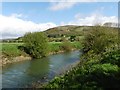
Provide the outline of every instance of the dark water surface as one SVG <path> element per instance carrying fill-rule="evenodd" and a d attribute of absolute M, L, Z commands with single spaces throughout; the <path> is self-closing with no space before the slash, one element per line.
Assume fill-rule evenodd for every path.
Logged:
<path fill-rule="evenodd" d="M 2 69 L 2 87 L 5 88 L 19 88 L 26 87 L 26 85 L 31 85 L 31 83 L 36 82 L 37 82 L 37 81 L 41 83 L 42 82 L 47 82 L 52 79 L 57 75 L 63 71 L 69 66 L 76 63 L 77 61 L 78 63 L 81 53 L 78 51 L 73 51 L 69 53 L 64 53 L 53 55 L 51 55 L 45 58 L 29 61 L 23 61 L 7 65 L 3 68 Z"/>

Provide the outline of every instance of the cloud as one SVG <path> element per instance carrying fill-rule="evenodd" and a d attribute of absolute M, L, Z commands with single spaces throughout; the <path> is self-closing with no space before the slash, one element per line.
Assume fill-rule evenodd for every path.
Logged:
<path fill-rule="evenodd" d="M 57 25 L 56 24 L 51 22 L 43 23 L 34 23 L 34 22 L 21 19 L 19 18 L 23 16 L 22 14 L 13 14 L 10 16 L 6 16 L 0 15 L 0 34 L 2 34 L 2 37 L 0 37 L 0 39 L 3 38 L 5 39 L 6 38 L 16 38 L 24 35 L 25 33 L 30 32 L 43 31 L 53 27 L 59 26 Z M 118 19 L 117 20 L 117 16 L 107 16 L 103 15 L 98 12 L 94 12 L 88 15 L 86 15 L 79 13 L 74 16 L 74 20 L 72 20 L 68 22 L 61 22 L 61 25 L 82 25 L 80 26 L 84 25 L 91 26 L 98 24 L 101 24 L 102 25 L 107 22 L 110 22 L 117 23 Z"/>
<path fill-rule="evenodd" d="M 49 9 L 54 11 L 67 9 L 71 8 L 75 5 L 80 2 L 96 2 L 98 0 L 58 0 L 60 1 L 56 0 L 50 0 L 51 2 L 51 7 L 50 5 Z"/>
<path fill-rule="evenodd" d="M 66 9 L 72 8 L 73 6 L 80 2 L 93 2 L 97 0 L 59 0 L 59 2 L 56 2 L 56 0 L 51 0 L 52 4 L 51 2 L 51 7 L 49 7 L 49 9 L 54 11 Z"/>
<path fill-rule="evenodd" d="M 53 3 L 51 7 L 49 9 L 54 11 L 66 9 L 73 7 L 76 3 L 77 2 L 59 2 L 57 3 Z"/>
<path fill-rule="evenodd" d="M 51 7 L 50 5 L 49 10 L 55 11 L 67 9 L 71 8 L 77 4 L 77 3 L 84 2 L 102 2 L 99 0 L 58 0 L 60 1 L 56 0 L 50 0 L 51 4 Z M 101 8 L 104 9 L 104 7 Z M 112 1 L 113 0 L 111 0 L 111 1 Z M 118 0 L 116 0 L 116 1 L 117 1 Z"/>
<path fill-rule="evenodd" d="M 14 13 L 10 16 L 13 17 L 17 17 L 18 18 L 23 17 L 23 14 L 20 14 Z"/>
<path fill-rule="evenodd" d="M 30 32 L 43 31 L 50 28 L 55 27 L 56 27 L 56 24 L 55 24 L 51 22 L 45 23 L 40 23 L 38 24 L 31 21 L 26 21 L 14 16 L 15 17 L 11 16 L 6 16 L 0 15 L 0 33 L 2 34 L 2 38 L 5 38 L 3 39 L 8 38 L 16 38 L 24 35 L 25 33 Z"/>
<path fill-rule="evenodd" d="M 50 4 L 49 10 L 55 11 L 68 9 L 73 7 L 74 6 L 78 3 L 83 2 L 119 2 L 119 0 L 50 0 L 51 6 Z M 101 9 L 104 9 L 104 7 L 101 7 Z"/>
<path fill-rule="evenodd" d="M 101 14 L 97 13 L 94 13 L 90 15 L 85 16 L 81 14 L 80 15 L 79 13 L 75 15 L 75 19 L 74 20 L 69 22 L 68 24 L 71 25 L 82 25 L 80 26 L 84 25 L 91 26 L 98 24 L 101 24 L 102 25 L 107 22 L 110 22 L 117 23 L 117 21 L 118 21 L 116 16 L 105 16 Z"/>

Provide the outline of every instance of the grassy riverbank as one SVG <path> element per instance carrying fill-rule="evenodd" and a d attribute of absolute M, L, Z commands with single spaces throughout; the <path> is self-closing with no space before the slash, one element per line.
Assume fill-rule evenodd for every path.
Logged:
<path fill-rule="evenodd" d="M 31 56 L 29 56 L 29 55 L 24 52 L 24 51 L 19 49 L 19 47 L 25 45 L 22 43 L 0 43 L 0 45 L 2 48 L 1 47 L 2 55 L 2 60 L 4 64 L 15 62 L 20 61 L 21 60 L 21 61 L 26 59 Z M 63 47 L 62 49 L 63 43 L 61 42 L 49 42 L 49 54 L 56 54 L 57 53 L 64 52 Z M 81 46 L 79 42 L 73 42 L 69 43 L 71 44 L 71 49 L 79 49 Z M 16 60 L 16 58 L 19 59 L 20 59 L 20 60 Z"/>
<path fill-rule="evenodd" d="M 9 57 L 13 57 L 22 55 L 26 55 L 25 52 L 24 52 L 17 48 L 20 46 L 23 46 L 23 43 L 0 43 L 0 47 L 3 47 L 1 48 L 2 54 L 4 54 Z M 63 43 L 61 42 L 50 42 L 49 45 L 50 51 L 48 52 L 57 52 L 61 50 L 61 47 Z M 79 49 L 81 46 L 79 42 L 71 42 L 72 48 Z"/>
<path fill-rule="evenodd" d="M 18 48 L 18 47 L 23 45 L 23 43 L 0 43 L 0 45 L 2 48 L 1 47 L 2 51 L 1 49 L 3 55 L 7 56 L 8 57 L 14 57 L 22 55 L 24 55 L 26 54 L 19 49 Z"/>
<path fill-rule="evenodd" d="M 56 77 L 45 86 L 45 88 L 78 88 L 82 90 L 97 90 L 95 89 L 101 90 L 105 90 L 109 88 L 116 88 L 116 89 L 120 88 L 119 83 L 120 85 L 120 56 L 120 52 L 116 50 L 116 51 L 106 53 L 104 56 L 97 55 L 94 53 L 90 53 L 83 56 L 85 58 L 80 60 L 82 61 L 76 67 L 69 71 L 65 74 L 59 77 Z M 86 60 L 86 61 L 83 60 L 87 59 Z M 39 87 L 40 86 L 36 87 L 39 88 Z"/>
<path fill-rule="evenodd" d="M 88 34 L 85 38 L 84 45 L 83 49 L 84 53 L 80 60 L 80 63 L 70 71 L 66 72 L 66 74 L 59 77 L 56 77 L 46 85 L 45 84 L 44 88 L 78 88 L 82 90 L 105 90 L 110 88 L 119 89 L 120 89 L 120 51 L 118 47 L 118 43 L 117 30 L 108 29 L 97 27 L 96 27 Z M 36 87 L 39 88 L 39 87 L 40 86 Z"/>

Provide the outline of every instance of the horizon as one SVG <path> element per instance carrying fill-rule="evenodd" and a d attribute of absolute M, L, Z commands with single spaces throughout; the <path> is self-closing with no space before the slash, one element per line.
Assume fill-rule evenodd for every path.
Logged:
<path fill-rule="evenodd" d="M 56 27 L 59 26 L 71 25 L 86 26 L 93 26 L 97 24 L 99 24 L 103 25 L 103 24 L 108 22 L 117 23 L 118 19 L 118 3 L 116 2 L 3 2 L 2 5 L 2 13 L 0 16 L 0 25 L 1 23 L 0 29 L 2 33 L 2 37 L 1 39 L 17 38 L 23 36 L 25 33 L 30 32 L 44 31 L 50 28 Z"/>

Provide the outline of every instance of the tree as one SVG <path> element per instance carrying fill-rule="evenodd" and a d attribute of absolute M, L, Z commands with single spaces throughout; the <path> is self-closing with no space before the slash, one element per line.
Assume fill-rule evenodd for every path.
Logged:
<path fill-rule="evenodd" d="M 62 45 L 62 49 L 67 52 L 71 51 L 72 50 L 72 46 L 70 42 L 68 41 L 64 41 Z"/>
<path fill-rule="evenodd" d="M 98 26 L 94 26 L 96 27 L 91 28 L 91 30 L 86 34 L 85 39 L 83 43 L 84 48 L 82 49 L 86 52 L 90 50 L 92 50 L 97 53 L 100 53 L 108 49 L 112 49 L 110 48 L 114 47 L 114 49 L 117 44 L 117 35 L 116 30 L 111 29 L 113 28 L 107 28 Z"/>
<path fill-rule="evenodd" d="M 70 36 L 70 40 L 71 42 L 75 41 L 76 37 L 77 36 Z"/>
<path fill-rule="evenodd" d="M 47 36 L 41 32 L 36 32 L 32 33 L 28 33 L 24 36 L 23 40 L 25 48 L 25 51 L 29 54 L 34 58 L 39 58 L 44 57 L 48 55 L 48 43 Z"/>

